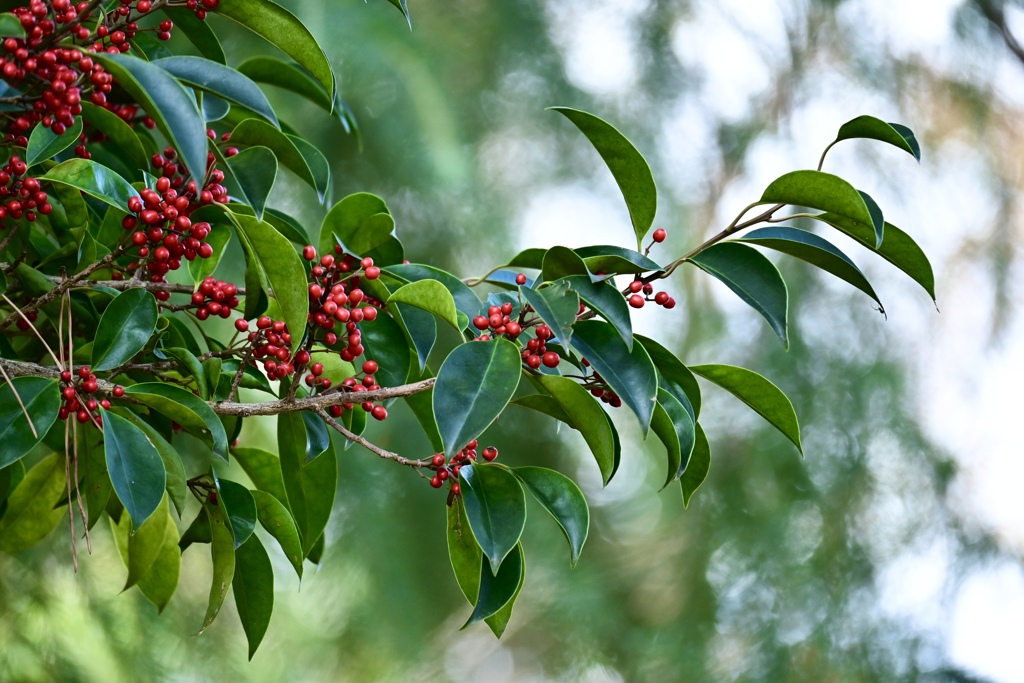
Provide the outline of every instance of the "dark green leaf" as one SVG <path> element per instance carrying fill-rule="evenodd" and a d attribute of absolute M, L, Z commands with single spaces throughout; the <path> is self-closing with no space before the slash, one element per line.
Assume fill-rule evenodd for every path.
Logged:
<path fill-rule="evenodd" d="M 306 461 L 308 462 L 318 457 L 327 451 L 331 444 L 330 437 L 326 424 L 320 417 L 307 411 L 300 412 L 302 417 L 306 431 L 307 440 L 306 449 Z M 306 393 L 300 390 L 300 396 Z"/>
<path fill-rule="evenodd" d="M 772 182 L 762 195 L 761 204 L 785 204 L 812 208 L 835 213 L 872 225 L 873 219 L 871 212 L 862 195 L 846 181 L 839 177 L 818 171 L 802 170 L 788 173 Z"/>
<path fill-rule="evenodd" d="M 552 375 L 539 375 L 534 378 L 558 403 L 571 420 L 570 425 L 579 430 L 590 448 L 600 469 L 603 481 L 606 486 L 614 474 L 615 460 L 615 445 L 611 427 L 599 402 L 582 386 L 570 379 Z"/>
<path fill-rule="evenodd" d="M 231 173 L 238 183 L 245 199 L 254 211 L 256 220 L 263 220 L 266 203 L 276 179 L 278 167 L 277 159 L 269 148 L 261 146 L 254 146 L 243 150 L 234 156 L 226 159 Z"/>
<path fill-rule="evenodd" d="M 379 369 L 375 376 L 380 386 L 393 387 L 405 384 L 409 376 L 412 364 L 412 357 L 406 337 L 399 325 L 388 315 L 380 313 L 374 321 L 365 320 L 359 324 L 364 350 L 363 358 L 378 361 Z"/>
<path fill-rule="evenodd" d="M 314 103 L 329 113 L 335 108 L 329 94 L 320 83 L 310 76 L 308 72 L 293 63 L 265 56 L 256 56 L 246 60 L 237 67 L 238 71 L 255 81 L 275 86 L 297 94 Z M 341 115 L 341 111 L 335 111 L 336 115 Z"/>
<path fill-rule="evenodd" d="M 622 400 L 638 416 L 643 435 L 647 435 L 654 410 L 657 392 L 657 372 L 647 352 L 642 345 L 634 344 L 630 350 L 619 336 L 614 327 L 605 322 L 591 320 L 576 322 L 572 346 L 589 361 L 592 366 Z"/>
<path fill-rule="evenodd" d="M 269 557 L 258 537 L 252 535 L 246 542 L 235 550 L 236 560 L 236 571 L 232 586 L 237 610 L 248 641 L 248 655 L 250 660 L 259 646 L 268 628 L 273 609 L 274 595 L 274 581 L 272 565 Z"/>
<path fill-rule="evenodd" d="M 256 504 L 259 522 L 279 543 L 283 552 L 301 580 L 303 567 L 303 552 L 300 538 L 292 516 L 281 502 L 271 494 L 261 490 L 254 490 L 250 492 Z"/>
<path fill-rule="evenodd" d="M 386 267 L 385 271 L 409 282 L 414 282 L 426 279 L 433 279 L 438 281 L 446 287 L 453 296 L 457 309 L 465 315 L 469 321 L 478 313 L 482 303 L 472 289 L 452 274 L 437 268 L 420 264 L 399 264 Z"/>
<path fill-rule="evenodd" d="M 237 483 L 226 479 L 219 479 L 218 485 L 221 506 L 226 513 L 231 525 L 236 549 L 247 541 L 254 531 L 257 517 L 257 511 L 255 502 L 249 490 Z"/>
<path fill-rule="evenodd" d="M 581 490 L 571 479 L 554 470 L 538 467 L 519 467 L 512 471 L 562 528 L 570 547 L 571 555 L 570 564 L 574 567 L 578 560 L 589 531 L 590 514 L 588 506 Z"/>
<path fill-rule="evenodd" d="M 701 395 L 700 388 L 691 371 L 671 352 L 655 340 L 636 334 L 636 340 L 642 344 L 648 352 L 659 373 L 659 388 L 667 391 L 677 398 L 690 413 L 694 421 L 699 417 L 701 405 Z"/>
<path fill-rule="evenodd" d="M 136 525 L 134 533 L 129 533 L 128 520 L 122 518 L 128 538 L 126 543 L 128 575 L 123 591 L 133 586 L 149 572 L 161 552 L 166 534 L 167 522 L 170 512 L 165 496 L 158 508 L 142 525 Z"/>
<path fill-rule="evenodd" d="M 564 115 L 577 126 L 590 141 L 603 159 L 614 177 L 622 193 L 630 214 L 639 248 L 654 219 L 657 206 L 657 192 L 653 176 L 647 162 L 630 141 L 611 125 L 594 115 L 574 109 L 563 107 L 551 107 L 556 111 Z"/>
<path fill-rule="evenodd" d="M 145 288 L 134 288 L 121 292 L 108 306 L 101 317 L 93 347 L 92 364 L 93 371 L 111 370 L 130 360 L 144 348 L 155 330 L 158 316 L 156 300 Z"/>
<path fill-rule="evenodd" d="M 143 145 L 136 132 L 117 115 L 102 107 L 83 101 L 81 105 L 83 109 L 82 115 L 89 125 L 107 135 L 111 142 L 116 145 L 123 154 L 125 163 L 131 168 L 136 171 L 149 168 L 149 158 Z"/>
<path fill-rule="evenodd" d="M 826 240 L 808 231 L 787 227 L 769 227 L 755 230 L 745 235 L 742 241 L 774 249 L 805 261 L 834 275 L 864 292 L 876 301 L 881 308 L 881 303 L 867 279 L 855 264 L 843 252 Z"/>
<path fill-rule="evenodd" d="M 62 455 L 53 454 L 40 461 L 28 471 L 19 485 L 11 492 L 6 501 L 7 509 L 0 521 L 0 551 L 17 552 L 33 546 L 49 534 L 67 513 L 63 506 L 56 507 L 66 494 L 65 460 Z"/>
<path fill-rule="evenodd" d="M 608 245 L 595 245 L 574 250 L 583 260 L 588 270 L 592 273 L 600 275 L 623 274 L 634 274 L 642 272 L 655 272 L 663 270 L 660 265 L 637 251 Z"/>
<path fill-rule="evenodd" d="M 266 119 L 274 125 L 278 125 L 277 117 L 265 95 L 256 83 L 236 70 L 205 58 L 192 56 L 176 56 L 154 61 L 153 64 L 165 70 L 180 81 L 214 94 L 219 97 L 247 108 Z"/>
<path fill-rule="evenodd" d="M 296 142 L 297 138 L 287 135 L 270 124 L 258 119 L 252 118 L 240 122 L 231 133 L 231 144 L 241 146 L 262 146 L 270 149 L 279 162 L 316 190 L 322 201 L 328 180 L 323 174 L 323 169 L 318 165 L 311 167 L 304 148 L 300 149 Z"/>
<path fill-rule="evenodd" d="M 526 507 L 524 491 L 517 479 L 505 468 L 493 465 L 467 465 L 460 470 L 461 493 L 469 525 L 478 544 L 490 565 L 491 574 L 497 575 L 502 562 L 518 543 L 526 522 Z"/>
<path fill-rule="evenodd" d="M 322 222 L 318 245 L 319 254 L 332 253 L 337 240 L 356 253 L 362 255 L 362 249 L 368 250 L 382 243 L 394 228 L 394 221 L 384 221 L 383 216 L 390 217 L 388 209 L 383 199 L 370 193 L 360 192 L 345 197 L 333 206 Z M 367 225 L 366 234 L 362 234 L 364 225 Z"/>
<path fill-rule="evenodd" d="M 421 392 L 405 397 L 406 402 L 423 430 L 434 452 L 442 452 L 444 447 L 433 413 L 433 388 L 424 392 Z M 418 377 L 417 381 L 434 376 L 429 369 L 425 369 L 423 373 Z"/>
<path fill-rule="evenodd" d="M 389 308 L 396 321 L 404 328 L 416 352 L 419 363 L 419 369 L 422 373 L 426 368 L 426 363 L 437 337 L 437 326 L 433 315 L 421 309 L 399 305 L 389 306 Z"/>
<path fill-rule="evenodd" d="M 509 614 L 502 619 L 499 624 L 487 623 L 499 638 L 504 630 L 511 612 L 511 604 L 521 589 L 525 576 L 525 562 L 521 544 L 517 543 L 509 554 L 507 559 L 496 574 L 492 574 L 485 561 L 480 563 L 480 574 L 478 595 L 473 612 L 462 628 L 498 615 L 505 609 L 509 608 Z"/>
<path fill-rule="evenodd" d="M 183 7 L 175 8 L 164 6 L 162 11 L 173 21 L 176 32 L 182 32 L 204 56 L 221 64 L 226 64 L 227 60 L 220 42 L 207 21 L 198 19 L 193 11 Z"/>
<path fill-rule="evenodd" d="M 539 289 L 534 289 L 524 286 L 520 288 L 523 297 L 555 334 L 556 338 L 561 344 L 566 345 L 570 343 L 572 335 L 572 326 L 579 311 L 579 298 L 575 291 L 570 291 L 568 282 L 560 281 Z"/>
<path fill-rule="evenodd" d="M 3 447 L 0 451 L 0 468 L 4 468 L 28 454 L 44 437 L 56 420 L 61 404 L 60 390 L 57 381 L 36 377 L 18 377 L 0 387 L 0 443 Z M 31 419 L 31 427 L 26 417 L 26 410 Z"/>
<path fill-rule="evenodd" d="M 166 475 L 162 459 L 143 431 L 126 419 L 108 410 L 104 415 L 103 428 L 107 469 L 115 492 L 131 518 L 134 529 L 138 529 L 158 507 L 165 493 Z"/>
<path fill-rule="evenodd" d="M 755 249 L 736 242 L 721 242 L 705 249 L 690 259 L 697 266 L 725 284 L 739 297 L 763 316 L 788 349 L 788 291 L 782 276 L 772 262 Z"/>
<path fill-rule="evenodd" d="M 904 125 L 893 123 L 887 123 L 875 117 L 864 115 L 856 118 L 844 124 L 840 128 L 835 142 L 857 138 L 872 139 L 887 143 L 903 150 L 915 157 L 916 161 L 921 162 L 921 153 L 920 146 L 913 132 Z"/>
<path fill-rule="evenodd" d="M 652 425 L 668 451 L 668 469 L 665 486 L 681 475 L 687 466 L 694 447 L 695 422 L 692 415 L 674 395 L 659 388 L 659 399 Z"/>
<path fill-rule="evenodd" d="M 135 414 L 126 411 L 126 416 L 129 420 L 143 431 L 160 456 L 164 465 L 166 477 L 166 490 L 180 517 L 184 510 L 188 491 L 184 466 L 176 450 L 160 434 L 157 430 Z"/>
<path fill-rule="evenodd" d="M 695 425 L 695 443 L 689 464 L 680 478 L 680 484 L 685 510 L 688 506 L 693 494 L 705 480 L 709 471 L 711 459 L 710 445 L 702 428 L 699 423 Z"/>
<path fill-rule="evenodd" d="M 591 275 L 582 258 L 572 250 L 561 246 L 556 246 L 551 248 L 544 254 L 542 266 L 542 278 L 546 281 L 552 281 L 569 276 L 580 275 L 591 279 Z"/>
<path fill-rule="evenodd" d="M 77 143 L 83 127 L 82 118 L 78 116 L 72 126 L 68 127 L 63 134 L 57 135 L 50 126 L 36 125 L 30 135 L 26 153 L 25 163 L 30 167 L 41 161 L 50 159 L 71 146 Z"/>
<path fill-rule="evenodd" d="M 207 609 L 202 626 L 196 635 L 200 634 L 210 626 L 219 613 L 235 574 L 236 562 L 234 544 L 230 523 L 226 518 L 222 507 L 207 500 L 203 504 L 209 520 L 211 539 L 211 552 L 213 567 L 213 573 Z"/>
<path fill-rule="evenodd" d="M 531 394 L 517 398 L 511 402 L 511 405 L 515 405 L 531 409 L 549 416 L 566 424 L 575 429 L 577 428 L 575 421 L 573 420 L 557 400 L 551 396 L 540 394 Z M 556 375 L 542 375 L 545 377 L 556 377 L 564 379 Z"/>
<path fill-rule="evenodd" d="M 512 397 L 519 383 L 521 363 L 520 353 L 515 345 L 502 338 L 491 341 L 465 343 L 455 348 L 446 359 L 439 370 L 433 393 L 433 412 L 447 454 L 454 454 L 482 433 L 502 411 Z"/>
<path fill-rule="evenodd" d="M 875 248 L 879 247 L 883 241 L 885 224 L 883 214 L 880 208 L 874 200 L 866 193 L 862 191 L 858 191 L 864 201 L 865 205 L 868 207 L 875 233 Z"/>
<path fill-rule="evenodd" d="M 451 325 L 457 332 L 462 330 L 458 320 L 454 298 L 444 285 L 434 280 L 421 280 L 403 285 L 393 292 L 388 299 L 386 303 L 406 304 L 429 312 Z"/>
<path fill-rule="evenodd" d="M 193 543 L 203 543 L 208 544 L 212 542 L 211 530 L 208 513 L 205 508 L 200 509 L 196 517 L 182 536 L 179 542 L 179 547 L 182 553 Z"/>
<path fill-rule="evenodd" d="M 624 296 L 611 284 L 607 282 L 592 282 L 589 277 L 581 276 L 572 276 L 564 279 L 569 283 L 571 289 L 577 292 L 584 303 L 599 314 L 614 327 L 629 349 L 632 349 L 633 339 L 631 320 L 629 307 Z"/>
<path fill-rule="evenodd" d="M 196 387 L 200 393 L 200 397 L 204 400 L 209 400 L 209 389 L 205 369 L 196 356 L 187 349 L 182 347 L 162 348 L 162 352 L 175 360 L 195 379 Z"/>
<path fill-rule="evenodd" d="M 752 408 L 783 434 L 802 452 L 798 420 L 792 404 L 786 395 L 774 384 L 759 374 L 748 369 L 727 365 L 700 365 L 689 367 L 693 372 L 728 391 Z"/>
<path fill-rule="evenodd" d="M 287 503 L 288 499 L 282 476 L 282 468 L 278 456 L 263 450 L 252 448 L 237 448 L 232 450 L 232 453 L 254 485 L 260 490 L 269 493 L 283 503 Z"/>
<path fill-rule="evenodd" d="M 0 14 L 0 36 L 7 37 L 26 38 L 25 30 L 19 18 L 15 15 L 9 12 L 5 6 L 3 14 Z M 20 2 L 14 6 L 20 5 Z"/>
<path fill-rule="evenodd" d="M 205 443 L 220 457 L 227 459 L 228 444 L 227 435 L 221 422 L 208 404 L 182 387 L 160 382 L 147 382 L 126 387 L 126 395 L 171 419 Z"/>
<path fill-rule="evenodd" d="M 336 456 L 321 457 L 307 463 L 306 458 L 307 439 L 302 418 L 295 411 L 278 415 L 278 442 L 282 474 L 289 507 L 294 517 L 303 545 L 303 550 L 307 555 L 323 532 L 331 513 L 335 496 L 338 472 Z"/>
<path fill-rule="evenodd" d="M 116 173 L 96 162 L 84 159 L 74 158 L 56 165 L 45 174 L 39 177 L 39 180 L 62 184 L 84 192 L 120 210 L 126 210 L 129 199 L 138 194 L 131 185 Z"/>

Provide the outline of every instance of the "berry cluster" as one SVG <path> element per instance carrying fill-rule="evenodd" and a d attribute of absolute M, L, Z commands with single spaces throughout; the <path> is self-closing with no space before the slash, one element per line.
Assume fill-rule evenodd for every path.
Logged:
<path fill-rule="evenodd" d="M 194 315 L 200 320 L 205 320 L 212 316 L 218 316 L 224 319 L 230 318 L 232 312 L 239 304 L 236 285 L 222 281 L 211 276 L 206 278 L 192 295 L 191 302 L 198 307 Z M 165 292 L 156 292 L 157 298 L 161 299 L 160 294 L 169 295 Z"/>
<path fill-rule="evenodd" d="M 77 369 L 77 380 L 70 370 L 64 370 L 60 376 L 62 388 L 61 393 L 64 403 L 59 409 L 58 417 L 62 420 L 66 420 L 73 414 L 77 421 L 82 424 L 91 423 L 101 429 L 103 425 L 103 419 L 99 409 L 109 409 L 111 404 L 108 396 L 98 393 L 98 380 L 87 365 Z M 120 399 L 124 394 L 124 388 L 120 386 L 115 386 L 109 395 Z"/>
<path fill-rule="evenodd" d="M 359 373 L 342 381 L 342 391 L 354 393 L 379 390 L 381 388 L 373 374 L 379 370 L 379 364 L 373 360 L 366 360 L 362 366 L 363 378 L 359 378 Z M 377 421 L 384 421 L 388 416 L 388 412 L 384 405 L 375 404 L 371 401 L 362 401 L 361 406 L 364 411 L 370 413 Z M 333 417 L 340 417 L 344 410 L 350 410 L 354 408 L 355 403 L 346 403 L 339 405 L 331 406 L 330 411 Z M 327 382 L 329 387 L 329 380 L 322 378 L 320 383 Z M 317 375 L 315 365 L 311 370 Z"/>
<path fill-rule="evenodd" d="M 487 316 L 480 315 L 473 318 L 473 326 L 482 331 L 490 330 L 491 334 L 482 334 L 476 339 L 481 340 L 489 340 L 492 334 L 494 337 L 505 335 L 509 340 L 514 340 L 521 334 L 523 329 L 520 323 L 510 318 L 514 308 L 512 302 L 505 302 L 501 306 L 493 305 L 488 308 Z"/>
<path fill-rule="evenodd" d="M 540 324 L 536 330 L 536 336 L 528 341 L 522 353 L 526 365 L 532 369 L 537 370 L 542 364 L 549 368 L 556 368 L 562 359 L 557 352 L 547 349 L 546 342 L 554 336 L 552 330 L 545 324 Z"/>
<path fill-rule="evenodd" d="M 638 309 L 643 307 L 647 301 L 652 301 L 656 304 L 668 309 L 674 308 L 676 304 L 675 300 L 668 293 L 663 291 L 654 293 L 653 285 L 644 282 L 640 279 L 635 279 L 629 285 L 629 294 L 627 297 L 628 302 L 631 307 Z"/>
<path fill-rule="evenodd" d="M 447 461 L 444 454 L 440 453 L 433 456 L 430 466 L 437 472 L 430 480 L 430 485 L 434 488 L 441 488 L 445 481 L 451 480 L 450 495 L 459 495 L 461 491 L 458 481 L 461 468 L 465 465 L 478 460 L 478 440 L 473 440 Z M 489 446 L 479 454 L 485 461 L 492 462 L 498 457 L 499 451 L 495 446 Z"/>
<path fill-rule="evenodd" d="M 621 398 L 609 387 L 603 377 L 595 370 L 592 371 L 592 379 L 593 383 L 590 388 L 590 393 L 597 398 L 614 408 L 619 408 L 622 404 Z M 581 361 L 585 367 L 589 367 L 590 365 L 586 358 Z"/>
<path fill-rule="evenodd" d="M 289 350 L 292 338 L 284 321 L 275 321 L 265 315 L 256 320 L 256 330 L 250 332 L 250 324 L 244 319 L 235 320 L 235 328 L 241 332 L 248 332 L 248 340 L 252 347 L 252 356 L 262 362 L 265 371 L 270 379 L 282 379 L 294 373 L 295 367 L 308 363 L 309 355 L 307 351 L 299 351 L 293 358 Z"/>
<path fill-rule="evenodd" d="M 317 260 L 316 248 L 308 244 L 303 250 L 303 257 L 308 261 L 316 263 L 310 269 L 311 281 L 309 288 L 309 322 L 313 327 L 311 334 L 318 329 L 324 332 L 322 340 L 327 347 L 334 347 L 338 342 L 338 336 L 334 331 L 338 323 L 343 323 L 348 345 L 339 352 L 342 359 L 350 363 L 364 353 L 358 322 L 375 320 L 383 303 L 366 294 L 359 286 L 361 276 L 371 281 L 380 277 L 380 269 L 375 266 L 372 258 L 357 259 L 351 255 L 342 253 L 338 246 L 339 259 L 332 254 L 325 254 Z"/>
<path fill-rule="evenodd" d="M 101 66 L 77 49 L 58 48 L 31 51 L 26 45 L 31 45 L 34 41 L 9 37 L 3 39 L 4 55 L 0 69 L 4 78 L 20 91 L 41 91 L 30 99 L 25 95 L 26 111 L 8 116 L 6 140 L 19 146 L 27 146 L 27 134 L 38 122 L 60 135 L 73 125 L 76 116 L 81 115 L 82 83 L 84 77 L 95 88 L 93 101 L 100 105 L 106 102 L 105 92 L 110 92 L 112 79 Z"/>
<path fill-rule="evenodd" d="M 0 221 L 7 218 L 19 219 L 23 217 L 32 223 L 37 217 L 37 212 L 46 215 L 52 211 L 46 192 L 42 191 L 39 181 L 35 178 L 25 176 L 27 165 L 17 156 L 12 156 L 6 165 L 0 169 L 0 201 L 5 202 L 0 208 Z M 6 223 L 0 222 L 0 229 L 6 229 Z"/>

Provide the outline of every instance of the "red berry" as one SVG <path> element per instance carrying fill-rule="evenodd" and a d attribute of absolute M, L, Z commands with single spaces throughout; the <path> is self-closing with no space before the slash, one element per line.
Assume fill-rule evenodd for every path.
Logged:
<path fill-rule="evenodd" d="M 550 351 L 543 353 L 542 361 L 545 366 L 551 368 L 557 367 L 560 361 L 560 357 L 557 353 Z"/>
<path fill-rule="evenodd" d="M 521 334 L 522 330 L 521 326 L 515 321 L 511 321 L 505 325 L 505 329 L 506 333 L 512 337 L 516 337 Z"/>
<path fill-rule="evenodd" d="M 527 281 L 526 274 L 520 273 L 515 276 L 515 281 L 517 285 L 525 285 Z"/>
<path fill-rule="evenodd" d="M 303 250 L 303 256 L 306 260 L 311 261 L 316 260 L 316 251 L 315 247 L 311 245 L 306 245 Z"/>
<path fill-rule="evenodd" d="M 488 461 L 494 461 L 498 456 L 499 452 L 496 447 L 491 446 L 484 449 L 483 454 L 483 458 Z"/>
<path fill-rule="evenodd" d="M 430 481 L 430 485 L 434 488 L 439 488 L 443 485 L 443 481 L 439 477 L 435 475 Z"/>
<path fill-rule="evenodd" d="M 667 233 L 665 229 L 659 228 L 654 231 L 652 237 L 655 242 L 660 243 L 664 241 L 667 237 Z"/>
<path fill-rule="evenodd" d="M 125 389 L 121 386 L 118 385 L 113 388 L 112 393 L 114 397 L 118 398 L 123 397 L 125 393 Z"/>
<path fill-rule="evenodd" d="M 633 294 L 629 297 L 628 302 L 631 307 L 639 309 L 643 307 L 645 303 L 645 300 L 643 296 L 639 294 Z"/>
<path fill-rule="evenodd" d="M 664 305 L 668 301 L 669 297 L 668 292 L 658 292 L 655 296 L 654 300 L 656 304 L 660 305 Z"/>
<path fill-rule="evenodd" d="M 452 485 L 451 490 L 452 494 L 456 495 L 460 495 L 461 489 L 459 483 L 456 483 Z"/>
<path fill-rule="evenodd" d="M 66 382 L 70 382 L 72 378 L 72 373 L 67 370 L 62 371 L 60 376 L 62 381 Z"/>
<path fill-rule="evenodd" d="M 378 363 L 373 360 L 368 360 L 364 362 L 362 368 L 364 373 L 372 375 L 378 371 L 379 367 Z"/>
<path fill-rule="evenodd" d="M 242 332 L 247 332 L 249 328 L 249 324 L 247 320 L 243 319 L 237 319 L 234 324 L 237 331 Z"/>
<path fill-rule="evenodd" d="M 534 354 L 530 354 L 526 359 L 526 363 L 529 367 L 533 369 L 537 369 L 541 366 L 542 360 L 540 356 Z"/>
<path fill-rule="evenodd" d="M 323 374 L 323 365 L 320 363 L 314 363 L 310 368 L 311 373 L 315 376 L 319 376 Z"/>
<path fill-rule="evenodd" d="M 432 463 L 435 468 L 443 466 L 445 463 L 445 458 L 443 454 L 435 454 L 432 459 Z"/>
<path fill-rule="evenodd" d="M 474 317 L 473 322 L 474 327 L 481 330 L 486 330 L 489 326 L 489 321 L 487 317 L 481 315 Z"/>
<path fill-rule="evenodd" d="M 675 308 L 676 302 L 673 297 L 669 297 L 667 301 L 665 302 L 664 307 L 664 308 L 669 309 Z"/>
<path fill-rule="evenodd" d="M 643 282 L 639 280 L 633 280 L 629 286 L 629 290 L 634 293 L 637 293 L 641 291 L 643 287 Z"/>

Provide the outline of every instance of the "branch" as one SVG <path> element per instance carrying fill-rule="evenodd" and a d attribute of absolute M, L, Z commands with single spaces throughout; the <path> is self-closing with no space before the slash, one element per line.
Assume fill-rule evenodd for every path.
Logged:
<path fill-rule="evenodd" d="M 319 407 L 314 410 L 327 424 L 340 433 L 347 439 L 362 446 L 382 458 L 390 460 L 409 467 L 422 468 L 432 465 L 432 459 L 428 458 L 420 460 L 411 460 L 375 445 L 364 438 L 350 431 L 331 417 L 324 409 Z"/>
<path fill-rule="evenodd" d="M 143 288 L 149 291 L 187 294 L 191 294 L 197 289 L 191 285 L 162 282 L 158 283 L 135 280 L 107 280 L 103 281 L 91 280 L 76 282 L 77 286 L 85 288 L 102 287 L 123 291 L 135 288 Z M 237 296 L 245 296 L 245 288 L 237 287 Z M 56 276 L 52 278 L 58 284 L 62 283 L 63 279 Z"/>

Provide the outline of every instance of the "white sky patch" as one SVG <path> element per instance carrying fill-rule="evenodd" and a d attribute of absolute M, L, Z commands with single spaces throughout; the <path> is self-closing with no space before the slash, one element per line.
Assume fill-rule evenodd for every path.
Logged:
<path fill-rule="evenodd" d="M 953 659 L 969 670 L 1003 683 L 1024 683 L 1024 667 L 1021 663 L 1021 636 L 1024 631 L 1024 573 L 1019 565 L 1006 562 L 970 575 L 963 582 L 957 595 L 949 623 L 948 646 Z"/>

